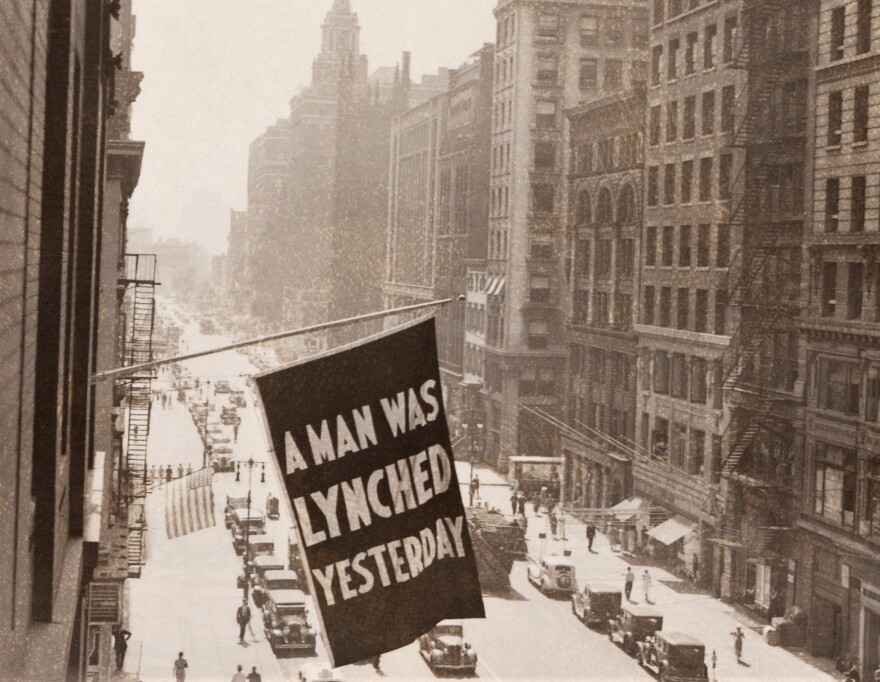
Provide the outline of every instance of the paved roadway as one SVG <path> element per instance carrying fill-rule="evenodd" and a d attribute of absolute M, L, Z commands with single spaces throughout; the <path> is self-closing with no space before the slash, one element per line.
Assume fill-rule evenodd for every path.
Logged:
<path fill-rule="evenodd" d="M 245 646 L 238 644 L 234 614 L 242 593 L 234 587 L 242 562 L 232 549 L 231 536 L 221 522 L 226 495 L 244 496 L 248 490 L 245 471 L 239 483 L 232 472 L 214 476 L 217 527 L 171 541 L 164 540 L 161 495 L 152 495 L 148 505 L 149 536 L 148 562 L 141 580 L 131 582 L 131 628 L 135 639 L 142 639 L 141 680 L 168 679 L 173 658 L 183 648 L 191 666 L 187 680 L 230 680 L 236 664 L 257 665 L 265 679 L 296 679 L 302 662 L 326 657 L 320 643 L 317 657 L 275 659 L 263 635 L 257 608 Z M 548 680 L 554 679 L 649 680 L 648 674 L 604 636 L 585 627 L 572 615 L 569 601 L 546 598 L 526 581 L 526 562 L 517 562 L 511 575 L 512 589 L 502 596 L 483 595 L 488 618 L 465 622 L 465 636 L 479 654 L 478 678 Z M 750 667 L 736 665 L 730 634 L 736 623 L 726 605 L 702 595 L 676 592 L 674 577 L 652 568 L 655 588 L 652 596 L 666 616 L 667 627 L 697 635 L 718 651 L 718 679 L 826 680 L 830 678 L 786 651 L 768 646 L 748 630 L 744 653 Z M 622 584 L 626 563 L 609 549 L 604 537 L 598 535 L 594 555 L 587 552 L 581 524 L 568 526 L 568 541 L 538 540 L 539 526 L 546 526 L 546 516 L 534 517 L 529 504 L 529 542 L 532 555 L 571 548 L 581 583 L 584 578 L 614 585 Z M 148 463 L 201 466 L 202 443 L 187 409 L 175 400 L 168 410 L 155 403 Z M 212 394 L 216 379 L 228 379 L 233 388 L 245 388 L 245 376 L 256 371 L 245 354 L 230 352 L 185 362 L 192 376 L 211 381 L 211 405 L 225 404 L 226 397 Z M 261 418 L 249 390 L 247 408 L 238 410 L 242 420 L 234 455 L 239 461 L 252 458 L 260 464 L 267 460 L 267 447 Z M 382 674 L 390 680 L 435 679 L 413 644 L 382 656 Z M 279 479 L 271 462 L 266 467 L 266 483 L 260 482 L 262 466 L 254 467 L 252 483 L 254 505 L 262 508 L 267 492 L 280 496 Z M 202 336 L 195 321 L 185 326 L 185 351 L 213 347 L 229 341 L 226 336 Z M 268 531 L 276 541 L 276 553 L 286 558 L 289 519 L 282 503 L 280 520 L 268 522 Z M 483 485 L 483 500 L 509 512 L 509 488 Z M 344 667 L 345 679 L 376 679 L 369 664 Z M 491 470 L 477 469 L 483 483 L 502 482 Z M 460 480 L 468 480 L 470 466 L 458 463 Z M 164 373 L 156 385 L 170 388 L 170 375 Z M 220 407 L 212 411 L 214 421 L 219 418 Z M 633 597 L 640 601 L 638 581 Z M 163 311 L 169 311 L 168 301 L 161 301 Z"/>

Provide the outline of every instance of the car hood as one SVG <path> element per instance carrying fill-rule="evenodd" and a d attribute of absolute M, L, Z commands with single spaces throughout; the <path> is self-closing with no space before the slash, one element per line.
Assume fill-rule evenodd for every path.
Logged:
<path fill-rule="evenodd" d="M 447 647 L 460 646 L 462 645 L 462 638 L 457 636 L 449 635 L 440 635 L 437 639 L 441 642 Z"/>

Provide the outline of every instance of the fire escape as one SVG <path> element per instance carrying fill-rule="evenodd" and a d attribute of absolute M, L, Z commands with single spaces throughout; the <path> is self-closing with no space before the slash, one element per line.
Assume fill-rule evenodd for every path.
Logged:
<path fill-rule="evenodd" d="M 805 125 L 801 125 L 797 103 L 785 99 L 797 90 L 785 88 L 808 75 L 807 5 L 789 0 L 743 0 L 740 17 L 741 27 L 732 68 L 745 71 L 745 84 L 736 102 L 733 130 L 726 145 L 744 157 L 738 174 L 732 181 L 734 201 L 729 216 L 731 234 L 741 234 L 741 242 L 728 270 L 728 302 L 736 321 L 716 379 L 730 407 L 729 453 L 719 472 L 727 488 L 727 508 L 721 534 L 745 545 L 751 552 L 764 552 L 790 520 L 785 505 L 778 504 L 793 493 L 790 461 L 777 461 L 780 447 L 767 458 L 767 442 L 781 442 L 792 439 L 791 420 L 786 420 L 785 405 L 794 390 L 795 377 L 779 358 L 797 350 L 786 345 L 798 315 L 798 282 L 790 276 L 798 270 L 802 225 L 795 214 L 804 212 L 803 191 L 798 185 L 784 186 L 782 166 L 803 163 L 805 148 Z M 746 499 L 762 499 L 763 514 L 747 508 Z"/>
<path fill-rule="evenodd" d="M 147 491 L 147 446 L 150 427 L 151 395 L 152 380 L 155 376 L 154 369 L 135 371 L 126 377 L 128 405 L 125 458 L 123 463 L 121 497 L 127 509 L 128 523 L 127 555 L 129 576 L 139 578 L 143 562 L 145 523 L 144 504 Z M 127 341 L 125 347 L 124 360 L 127 367 L 152 361 L 152 338 L 154 322 L 154 292 L 156 284 L 156 256 L 152 254 L 125 254 L 123 275 L 119 283 L 130 292 L 131 305 L 127 326 Z"/>

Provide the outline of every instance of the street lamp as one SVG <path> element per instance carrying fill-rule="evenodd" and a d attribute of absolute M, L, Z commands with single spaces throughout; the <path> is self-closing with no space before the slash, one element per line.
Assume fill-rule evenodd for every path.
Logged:
<path fill-rule="evenodd" d="M 210 409 L 210 380 L 206 380 L 205 383 L 206 390 L 205 401 L 205 417 L 203 429 L 203 466 L 207 467 L 209 463 L 208 460 L 208 424 Z"/>
<path fill-rule="evenodd" d="M 244 578 L 242 582 L 243 598 L 247 602 L 249 590 L 249 542 L 251 519 L 250 513 L 251 511 L 252 493 L 251 486 L 253 469 L 256 464 L 252 457 L 244 464 L 248 467 L 247 513 L 245 527 L 245 537 L 243 559 L 243 568 Z"/>
<path fill-rule="evenodd" d="M 477 461 L 477 453 L 479 450 L 479 444 L 477 440 L 483 440 L 474 438 L 475 433 L 481 434 L 484 425 L 480 422 L 475 424 L 471 423 L 462 423 L 461 425 L 466 434 L 468 442 L 468 448 L 470 455 L 470 480 L 473 481 L 473 473 L 474 467 Z"/>

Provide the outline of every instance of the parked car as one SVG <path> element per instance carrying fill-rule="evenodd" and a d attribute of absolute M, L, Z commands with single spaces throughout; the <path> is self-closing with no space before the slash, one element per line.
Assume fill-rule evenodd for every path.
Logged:
<path fill-rule="evenodd" d="M 230 385 L 228 380 L 217 380 L 214 386 L 215 386 L 214 390 L 215 394 L 230 393 L 231 390 Z"/>
<path fill-rule="evenodd" d="M 617 617 L 621 609 L 621 591 L 587 584 L 583 588 L 572 595 L 572 611 L 581 621 L 591 627 L 599 627 L 604 630 L 608 627 L 609 621 Z"/>
<path fill-rule="evenodd" d="M 474 675 L 477 663 L 477 654 L 470 644 L 464 641 L 462 623 L 457 621 L 442 621 L 428 632 L 422 635 L 419 640 L 419 652 L 434 673 L 453 673 Z"/>
<path fill-rule="evenodd" d="M 234 424 L 237 418 L 237 412 L 235 407 L 223 407 L 221 412 L 220 419 L 221 423 L 228 426 Z"/>
<path fill-rule="evenodd" d="M 233 406 L 243 408 L 247 406 L 247 403 L 244 392 L 243 390 L 234 390 L 230 392 L 230 401 Z"/>
<path fill-rule="evenodd" d="M 227 445 L 212 445 L 212 465 L 215 472 L 229 472 L 235 470 L 235 463 L 233 459 L 233 449 Z"/>
<path fill-rule="evenodd" d="M 304 567 L 295 534 L 295 531 L 292 527 L 289 531 L 288 544 L 288 568 L 296 572 L 300 579 L 304 590 L 308 591 L 308 584 L 306 580 L 305 568 Z"/>
<path fill-rule="evenodd" d="M 341 671 L 337 669 L 331 668 L 330 663 L 326 661 L 318 661 L 304 664 L 300 669 L 298 676 L 299 682 L 344 682 L 344 677 Z"/>
<path fill-rule="evenodd" d="M 271 555 L 260 555 L 253 558 L 251 562 L 251 568 L 249 577 L 253 587 L 252 592 L 252 597 L 256 606 L 261 607 L 265 596 L 266 589 L 263 577 L 266 573 L 283 569 L 283 561 L 273 554 Z"/>
<path fill-rule="evenodd" d="M 256 534 L 250 533 L 247 537 L 247 557 L 252 561 L 255 557 L 262 556 L 269 556 L 274 554 L 274 541 L 271 536 L 264 534 Z M 242 550 L 239 554 L 243 553 L 245 546 L 243 536 L 240 545 Z"/>
<path fill-rule="evenodd" d="M 232 528 L 235 521 L 235 510 L 240 509 L 246 509 L 248 505 L 247 497 L 232 497 L 227 494 L 226 505 L 224 510 L 225 524 L 227 528 Z"/>
<path fill-rule="evenodd" d="M 265 533 L 265 518 L 261 510 L 256 510 L 252 508 L 249 512 L 247 509 L 236 509 L 234 512 L 234 520 L 232 529 L 233 535 L 233 545 L 238 555 L 244 553 L 246 537 L 251 537 Z"/>
<path fill-rule="evenodd" d="M 316 633 L 309 625 L 304 593 L 299 590 L 274 590 L 266 593 L 263 609 L 264 631 L 274 653 L 298 653 L 315 654 Z"/>
<path fill-rule="evenodd" d="M 636 656 L 638 644 L 662 629 L 663 623 L 663 616 L 659 611 L 646 606 L 631 604 L 625 604 L 616 617 L 610 620 L 608 634 L 610 640 L 621 645 L 624 650 L 631 656 Z"/>
<path fill-rule="evenodd" d="M 574 563 L 570 558 L 553 555 L 544 555 L 539 561 L 530 563 L 528 567 L 528 578 L 530 582 L 540 589 L 542 593 L 571 593 L 577 591 L 577 586 Z"/>
<path fill-rule="evenodd" d="M 638 644 L 637 657 L 639 664 L 658 674 L 660 682 L 699 682 L 708 679 L 708 670 L 705 661 L 705 646 L 701 641 L 688 635 L 674 632 L 658 632 Z"/>

